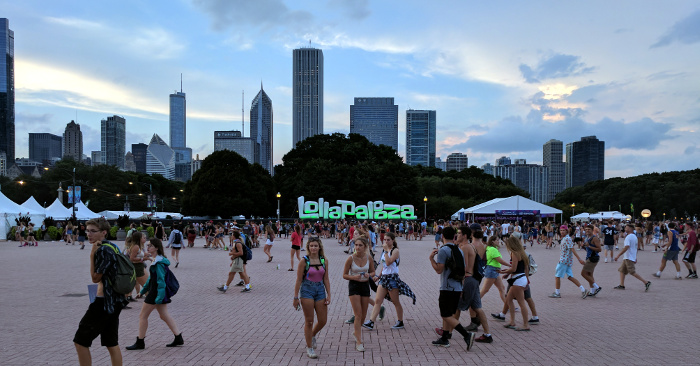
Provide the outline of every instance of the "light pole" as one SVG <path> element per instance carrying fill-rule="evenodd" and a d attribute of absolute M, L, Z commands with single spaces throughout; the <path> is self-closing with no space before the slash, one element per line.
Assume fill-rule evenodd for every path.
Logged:
<path fill-rule="evenodd" d="M 75 173 L 76 171 L 74 166 L 73 171 L 73 179 L 72 198 L 72 216 L 75 220 L 76 217 L 75 210 L 76 201 L 75 199 L 76 181 L 76 177 Z"/>
<path fill-rule="evenodd" d="M 572 217 L 575 216 L 575 203 L 573 203 L 571 204 L 572 210 Z"/>
<path fill-rule="evenodd" d="M 423 198 L 424 204 L 424 221 L 428 222 L 427 221 L 427 200 L 428 202 L 427 196 L 424 196 L 424 200 Z"/>
<path fill-rule="evenodd" d="M 281 225 L 280 218 L 280 201 L 281 195 L 279 191 L 276 196 L 277 198 L 278 203 L 277 214 L 277 221 L 279 225 Z"/>

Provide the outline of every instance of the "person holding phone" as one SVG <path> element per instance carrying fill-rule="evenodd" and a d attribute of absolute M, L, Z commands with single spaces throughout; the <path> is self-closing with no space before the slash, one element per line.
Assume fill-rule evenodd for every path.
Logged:
<path fill-rule="evenodd" d="M 354 317 L 354 331 L 353 335 L 356 343 L 355 347 L 357 351 L 364 352 L 364 346 L 362 341 L 361 326 L 366 316 L 370 298 L 370 291 L 369 278 L 375 275 L 374 261 L 370 259 L 368 247 L 369 247 L 368 241 L 364 236 L 355 238 L 355 251 L 346 261 L 343 273 L 343 278 L 349 281 L 348 285 L 350 302 L 352 306 Z"/>

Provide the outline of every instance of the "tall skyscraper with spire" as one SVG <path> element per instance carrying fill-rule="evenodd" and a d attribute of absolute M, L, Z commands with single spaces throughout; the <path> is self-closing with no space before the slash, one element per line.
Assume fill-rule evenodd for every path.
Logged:
<path fill-rule="evenodd" d="M 73 158 L 75 161 L 80 162 L 82 161 L 83 149 L 83 137 L 82 133 L 80 129 L 80 124 L 76 124 L 76 121 L 71 121 L 66 127 L 63 136 L 63 157 L 69 156 Z"/>
<path fill-rule="evenodd" d="M 251 138 L 255 139 L 257 146 L 256 145 L 257 155 L 255 161 L 262 165 L 271 174 L 273 174 L 273 111 L 272 102 L 268 95 L 264 92 L 263 86 L 261 81 L 261 91 L 256 95 L 251 104 L 250 113 L 250 132 Z"/>
<path fill-rule="evenodd" d="M 175 170 L 174 179 L 182 181 L 188 181 L 191 177 L 191 170 L 192 150 L 186 146 L 186 95 L 182 90 L 182 74 L 181 77 L 181 88 L 179 92 L 177 91 L 169 96 L 170 102 L 170 106 L 169 131 L 170 147 L 175 153 Z"/>
<path fill-rule="evenodd" d="M 293 49 L 293 142 L 294 146 L 308 137 L 323 133 L 323 90 L 324 86 L 323 77 L 324 71 L 323 54 L 322 49 L 310 48 Z"/>
<path fill-rule="evenodd" d="M 14 83 L 14 32 L 9 27 L 9 20 L 6 18 L 0 18 L 0 120 L 0 153 L 5 153 L 8 166 L 14 165 L 15 157 L 15 106 Z"/>

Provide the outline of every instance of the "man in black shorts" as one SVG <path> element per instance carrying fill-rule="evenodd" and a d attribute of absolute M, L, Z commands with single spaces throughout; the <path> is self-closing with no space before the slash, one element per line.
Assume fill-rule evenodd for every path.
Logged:
<path fill-rule="evenodd" d="M 96 337 L 101 336 L 101 345 L 107 347 L 113 365 L 122 365 L 122 357 L 118 342 L 119 316 L 121 309 L 128 303 L 123 295 L 115 292 L 111 286 L 109 280 L 115 277 L 117 270 L 117 254 L 111 247 L 118 248 L 113 243 L 110 247 L 101 243 L 112 244 L 104 241 L 111 227 L 104 218 L 88 220 L 86 233 L 89 241 L 93 246 L 90 255 L 90 273 L 92 282 L 98 284 L 97 297 L 89 307 L 79 324 L 79 328 L 76 332 L 73 341 L 75 345 L 80 365 L 90 365 L 92 360 L 89 348 Z"/>
<path fill-rule="evenodd" d="M 606 264 L 608 261 L 608 254 L 609 252 L 610 262 L 613 262 L 613 251 L 617 242 L 618 238 L 618 230 L 613 222 L 608 222 L 606 227 L 603 228 L 602 231 L 604 235 L 604 257 Z"/>
<path fill-rule="evenodd" d="M 436 273 L 441 275 L 441 283 L 439 301 L 440 314 L 443 320 L 442 330 L 441 338 L 431 343 L 436 346 L 449 347 L 450 345 L 451 331 L 454 329 L 463 336 L 467 346 L 467 351 L 469 351 L 474 343 L 475 333 L 468 332 L 459 322 L 454 315 L 457 310 L 462 290 L 462 283 L 461 279 L 451 278 L 451 270 L 446 264 L 449 259 L 456 259 L 453 266 L 465 266 L 463 253 L 459 248 L 455 246 L 454 241 L 456 230 L 450 226 L 446 226 L 442 233 L 444 245 L 432 251 L 429 258 L 432 266 Z"/>

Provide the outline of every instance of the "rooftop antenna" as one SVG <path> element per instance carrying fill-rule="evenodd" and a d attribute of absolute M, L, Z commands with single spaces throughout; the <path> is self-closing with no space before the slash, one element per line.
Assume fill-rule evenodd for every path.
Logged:
<path fill-rule="evenodd" d="M 244 116 L 244 89 L 242 92 L 242 110 L 241 108 L 242 114 L 242 123 L 241 136 L 244 137 L 244 121 L 245 117 Z"/>
<path fill-rule="evenodd" d="M 182 72 L 181 74 L 181 94 L 182 92 Z"/>

